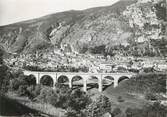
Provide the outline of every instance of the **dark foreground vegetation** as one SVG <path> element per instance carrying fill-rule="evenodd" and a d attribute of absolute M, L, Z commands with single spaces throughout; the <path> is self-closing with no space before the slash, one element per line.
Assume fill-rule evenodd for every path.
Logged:
<path fill-rule="evenodd" d="M 27 115 L 28 117 L 29 113 L 32 113 L 34 115 L 38 114 L 36 113 L 38 112 L 25 106 L 21 104 L 15 100 L 14 100 L 2 95 L 0 95 L 0 115 L 3 116 L 18 116 Z"/>

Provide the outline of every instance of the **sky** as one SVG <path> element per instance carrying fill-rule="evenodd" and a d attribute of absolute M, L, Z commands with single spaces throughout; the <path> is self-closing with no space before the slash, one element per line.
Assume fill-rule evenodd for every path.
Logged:
<path fill-rule="evenodd" d="M 17 22 L 26 20 L 40 17 L 46 15 L 58 12 L 70 10 L 81 10 L 94 7 L 104 6 L 111 5 L 120 0 L 0 0 L 0 26 L 9 24 Z"/>

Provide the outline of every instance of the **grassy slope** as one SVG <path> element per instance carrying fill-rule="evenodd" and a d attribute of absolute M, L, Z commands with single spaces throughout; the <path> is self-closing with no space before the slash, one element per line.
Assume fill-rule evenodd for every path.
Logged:
<path fill-rule="evenodd" d="M 17 102 L 16 100 L 10 99 L 4 96 L 0 95 L 0 116 L 19 116 L 26 115 L 30 113 L 33 113 L 34 114 L 38 112 L 25 106 Z"/>
<path fill-rule="evenodd" d="M 65 111 L 64 110 L 60 108 L 56 108 L 53 106 L 52 105 L 43 103 L 35 102 L 30 101 L 28 98 L 23 96 L 24 97 L 20 97 L 16 94 L 12 92 L 8 92 L 7 95 L 7 97 L 3 97 L 9 100 L 13 100 L 14 101 L 10 104 L 14 103 L 13 102 L 18 104 L 19 105 L 16 107 L 20 107 L 19 106 L 20 105 L 24 106 L 21 108 L 23 108 L 23 112 L 21 111 L 22 112 L 20 113 L 24 113 L 20 115 L 25 115 L 29 113 L 32 113 L 33 115 L 37 115 L 41 117 L 47 117 L 45 116 L 52 117 L 58 117 L 60 115 L 64 115 Z M 2 103 L 7 105 L 7 106 L 4 110 L 4 113 L 9 113 L 7 109 L 9 105 L 8 106 L 8 101 L 6 104 L 6 102 Z M 13 108 L 13 113 L 9 114 L 13 116 L 16 114 L 13 114 L 18 112 L 18 108 L 15 108 L 14 110 Z M 33 111 L 31 111 L 27 110 L 27 108 L 31 110 Z M 7 98 L 8 97 L 10 98 Z"/>
<path fill-rule="evenodd" d="M 122 110 L 124 110 L 128 107 L 130 107 L 134 108 L 134 107 L 138 108 L 142 108 L 145 104 L 149 104 L 150 102 L 144 98 L 144 93 L 147 93 L 151 91 L 153 94 L 160 93 L 165 93 L 165 86 L 166 86 L 165 82 L 167 78 L 167 76 L 160 74 L 162 75 L 156 74 L 147 74 L 143 75 L 140 75 L 135 78 L 129 80 L 123 81 L 120 83 L 118 87 L 114 88 L 111 86 L 106 89 L 103 93 L 105 95 L 111 99 L 113 107 L 119 106 Z M 118 97 L 121 96 L 124 101 L 125 102 L 118 102 Z"/>

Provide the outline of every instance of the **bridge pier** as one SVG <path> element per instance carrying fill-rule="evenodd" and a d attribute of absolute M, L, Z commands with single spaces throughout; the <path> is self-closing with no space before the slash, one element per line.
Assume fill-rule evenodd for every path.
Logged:
<path fill-rule="evenodd" d="M 57 77 L 56 75 L 53 79 L 53 89 L 55 89 L 55 86 L 57 82 Z"/>
<path fill-rule="evenodd" d="M 118 86 L 118 83 L 119 77 L 115 77 L 114 80 L 114 88 Z"/>
<path fill-rule="evenodd" d="M 102 74 L 98 79 L 98 91 L 101 92 L 102 92 L 103 88 L 102 79 Z"/>
<path fill-rule="evenodd" d="M 83 84 L 83 91 L 86 92 L 87 92 L 87 82 L 86 78 L 82 80 L 84 81 Z"/>
<path fill-rule="evenodd" d="M 72 79 L 69 78 L 69 88 L 72 88 Z"/>
<path fill-rule="evenodd" d="M 69 84 L 69 88 L 72 88 L 73 86 L 72 81 L 73 75 L 69 75 L 68 78 Z"/>

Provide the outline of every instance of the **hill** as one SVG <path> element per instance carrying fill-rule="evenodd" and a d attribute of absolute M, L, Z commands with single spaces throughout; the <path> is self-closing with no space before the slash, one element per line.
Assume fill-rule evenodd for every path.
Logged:
<path fill-rule="evenodd" d="M 114 106 L 122 108 L 122 110 L 127 110 L 125 109 L 129 107 L 134 108 L 142 108 L 144 105 L 149 104 L 150 104 L 155 101 L 165 101 L 166 99 L 165 95 L 163 98 L 163 94 L 167 93 L 166 92 L 166 83 L 167 75 L 162 73 L 148 73 L 146 74 L 140 74 L 128 80 L 123 81 L 117 86 L 119 87 L 114 88 L 111 86 L 106 89 L 103 93 L 105 95 L 110 98 L 113 103 Z"/>
<path fill-rule="evenodd" d="M 89 47 L 102 45 L 106 45 L 112 42 L 116 44 L 124 43 L 127 44 L 126 39 L 130 37 L 132 33 L 129 28 L 129 27 L 125 21 L 121 21 L 123 20 L 121 13 L 125 10 L 127 6 L 135 2 L 135 0 L 123 0 L 111 6 L 88 9 L 83 11 L 74 11 L 74 10 L 53 14 L 49 15 L 39 18 L 27 21 L 21 22 L 0 27 L 0 42 L 3 47 L 7 52 L 16 53 L 21 53 L 25 52 L 30 53 L 39 49 L 43 49 L 43 47 L 49 48 L 51 46 L 56 46 L 61 47 L 61 45 L 70 44 L 75 50 L 80 52 L 84 51 L 84 48 Z M 117 39 L 118 35 L 120 38 Z"/>
<path fill-rule="evenodd" d="M 154 33 L 161 30 L 161 24 L 158 18 L 161 18 L 161 22 L 164 17 L 157 14 L 161 13 L 164 14 L 164 7 L 161 6 L 161 1 L 164 0 L 158 0 L 160 3 L 145 2 L 134 0 L 120 0 L 120 1 L 110 6 L 87 9 L 82 11 L 78 11 L 72 10 L 49 15 L 35 19 L 30 20 L 16 23 L 5 26 L 0 26 L 0 45 L 6 52 L 11 53 L 25 54 L 28 53 L 33 54 L 38 51 L 44 50 L 53 51 L 58 49 L 59 50 L 74 52 L 83 53 L 89 52 L 95 54 L 112 55 L 120 53 L 125 55 L 144 56 L 159 56 L 161 55 L 166 56 L 167 45 L 165 36 L 162 40 L 149 39 L 152 38 L 160 38 L 155 35 L 162 35 L 159 33 Z M 159 13 L 155 11 L 149 10 L 154 6 Z M 145 17 L 140 17 L 140 12 L 142 12 Z M 136 7 L 138 13 L 133 12 Z M 162 29 L 164 32 L 164 27 L 167 25 L 163 25 Z M 139 15 L 138 18 L 135 18 L 136 15 Z M 144 25 L 141 28 L 139 24 Z M 135 40 L 141 40 L 139 42 Z M 137 19 L 136 21 L 133 19 Z M 132 25 L 132 21 L 134 21 Z"/>

